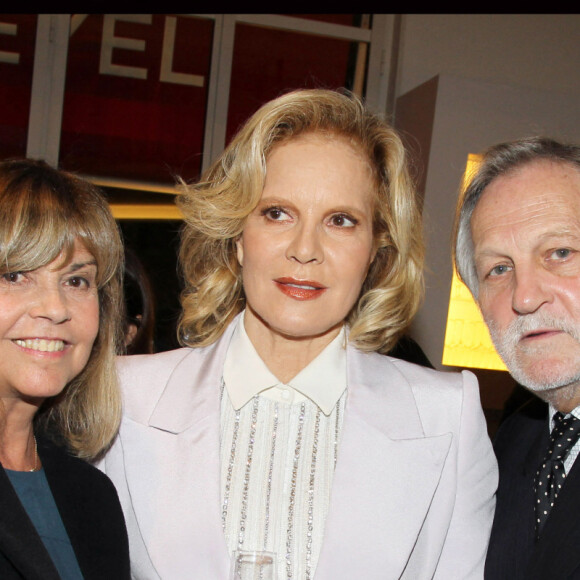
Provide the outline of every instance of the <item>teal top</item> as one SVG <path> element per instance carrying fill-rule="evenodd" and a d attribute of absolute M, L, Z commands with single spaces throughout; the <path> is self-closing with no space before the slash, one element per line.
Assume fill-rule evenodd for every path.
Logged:
<path fill-rule="evenodd" d="M 62 580 L 84 580 L 77 561 L 77 560 L 48 483 L 43 469 L 35 472 L 25 472 L 5 470 L 22 504 L 36 529 L 53 561 Z"/>

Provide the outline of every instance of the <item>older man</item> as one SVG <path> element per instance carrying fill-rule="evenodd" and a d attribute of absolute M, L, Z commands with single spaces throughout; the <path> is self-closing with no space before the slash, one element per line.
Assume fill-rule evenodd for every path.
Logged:
<path fill-rule="evenodd" d="M 478 171 L 460 200 L 455 227 L 455 263 L 459 274 L 477 300 L 497 350 L 514 378 L 537 396 L 502 424 L 494 443 L 500 469 L 496 512 L 486 564 L 486 580 L 551 580 L 580 579 L 580 460 L 576 461 L 580 446 L 580 249 L 580 146 L 562 144 L 546 138 L 535 138 L 497 145 L 488 150 Z"/>

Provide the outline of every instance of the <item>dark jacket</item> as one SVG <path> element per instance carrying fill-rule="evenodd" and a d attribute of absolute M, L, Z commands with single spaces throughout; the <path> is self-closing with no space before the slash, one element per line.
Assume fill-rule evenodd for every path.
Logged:
<path fill-rule="evenodd" d="M 485 580 L 580 580 L 580 460 L 575 461 L 557 501 L 544 527 L 539 541 L 535 543 L 534 486 L 534 477 L 548 445 L 549 433 L 548 405 L 535 397 L 502 424 L 493 442 L 499 466 L 499 482 L 495 515 L 486 562 Z"/>
<path fill-rule="evenodd" d="M 72 456 L 46 439 L 38 437 L 38 451 L 47 479 L 85 580 L 121 580 L 130 578 L 128 542 L 124 519 L 115 488 L 107 477 L 97 469 L 84 461 Z M 46 549 L 18 498 L 3 468 L 0 465 L 0 579 L 5 580 L 59 580 L 59 576 Z"/>

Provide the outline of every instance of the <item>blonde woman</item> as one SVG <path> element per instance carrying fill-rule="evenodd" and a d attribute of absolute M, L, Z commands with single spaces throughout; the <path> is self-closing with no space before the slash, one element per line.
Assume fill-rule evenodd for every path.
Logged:
<path fill-rule="evenodd" d="M 128 542 L 122 512 L 113 484 L 88 461 L 97 458 L 110 443 L 118 429 L 120 404 L 115 371 L 115 353 L 119 340 L 122 258 L 122 247 L 117 227 L 104 199 L 90 184 L 39 161 L 15 160 L 0 163 L 0 391 L 0 575 L 1 579 L 54 580 L 129 578 Z"/>
<path fill-rule="evenodd" d="M 396 133 L 352 95 L 322 90 L 295 91 L 266 104 L 251 118 L 198 185 L 185 185 L 180 205 L 185 217 L 180 257 L 186 283 L 180 332 L 185 348 L 153 356 L 129 357 L 119 367 L 127 407 L 118 438 L 105 459 L 104 468 L 117 485 L 128 523 L 134 577 L 143 578 L 224 580 L 232 563 L 255 551 L 274 559 L 277 579 L 349 580 L 481 578 L 493 512 L 497 470 L 480 405 L 476 380 L 470 373 L 441 373 L 385 356 L 412 319 L 421 301 L 423 253 L 420 216 L 416 195 L 408 175 L 404 149 Z"/>

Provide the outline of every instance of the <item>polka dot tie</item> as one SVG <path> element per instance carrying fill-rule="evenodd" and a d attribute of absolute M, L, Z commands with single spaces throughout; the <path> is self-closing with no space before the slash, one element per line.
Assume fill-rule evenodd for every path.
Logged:
<path fill-rule="evenodd" d="M 554 416 L 554 426 L 550 435 L 550 441 L 547 453 L 536 474 L 535 482 L 536 504 L 535 508 L 536 516 L 536 538 L 539 538 L 542 529 L 565 481 L 566 475 L 564 467 L 564 461 L 568 453 L 580 436 L 580 420 L 570 414 L 566 419 L 562 413 L 558 412 Z"/>

